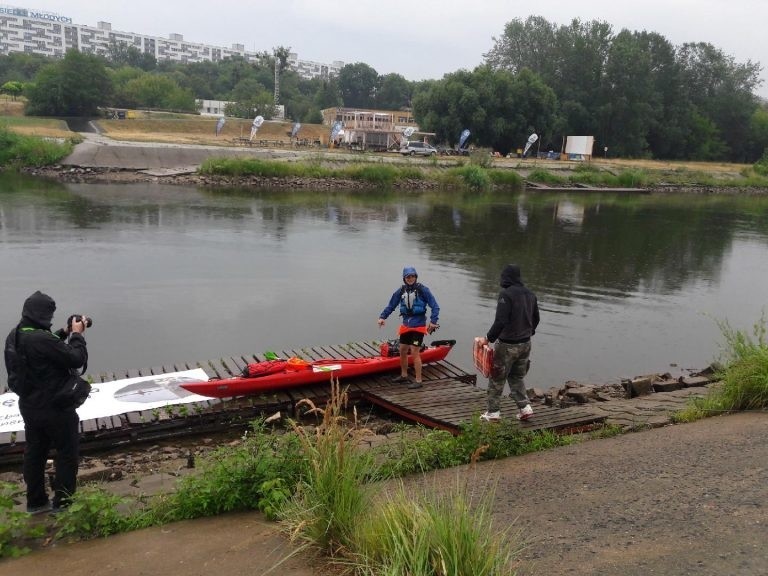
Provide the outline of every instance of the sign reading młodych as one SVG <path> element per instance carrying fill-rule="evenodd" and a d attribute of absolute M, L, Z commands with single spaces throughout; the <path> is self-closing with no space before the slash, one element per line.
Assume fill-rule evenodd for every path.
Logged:
<path fill-rule="evenodd" d="M 33 18 L 63 23 L 72 24 L 72 19 L 71 18 L 59 15 L 55 13 L 24 9 L 0 5 L 0 15 L 5 14 L 12 16 Z"/>

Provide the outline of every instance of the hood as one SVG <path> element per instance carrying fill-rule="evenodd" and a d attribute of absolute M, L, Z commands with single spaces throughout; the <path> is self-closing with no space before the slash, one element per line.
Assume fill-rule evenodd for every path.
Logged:
<path fill-rule="evenodd" d="M 521 273 L 519 266 L 512 264 L 505 267 L 501 273 L 500 282 L 501 287 L 506 288 L 513 285 L 522 285 Z"/>
<path fill-rule="evenodd" d="M 55 311 L 56 307 L 55 301 L 49 296 L 39 291 L 38 290 L 25 300 L 22 313 L 22 321 L 26 324 L 30 324 L 37 328 L 41 328 L 49 330 L 52 324 L 53 315 Z"/>
<path fill-rule="evenodd" d="M 408 275 L 414 275 L 417 277 L 419 277 L 415 268 L 410 266 L 408 266 L 403 269 L 402 277 L 404 278 Z"/>

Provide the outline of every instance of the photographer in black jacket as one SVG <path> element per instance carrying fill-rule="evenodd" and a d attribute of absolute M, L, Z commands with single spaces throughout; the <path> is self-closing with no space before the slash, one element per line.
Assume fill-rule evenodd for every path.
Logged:
<path fill-rule="evenodd" d="M 9 382 L 15 379 L 19 397 L 19 408 L 25 424 L 25 445 L 23 474 L 27 489 L 27 512 L 34 514 L 66 507 L 75 491 L 79 454 L 79 418 L 74 406 L 59 407 L 54 399 L 57 392 L 69 381 L 74 370 L 87 364 L 87 348 L 83 335 L 88 319 L 84 317 L 74 317 L 68 327 L 54 334 L 50 330 L 56 305 L 50 296 L 37 291 L 24 302 L 21 321 L 10 333 L 6 341 L 6 366 L 9 371 Z M 56 448 L 53 502 L 50 502 L 45 480 L 45 466 L 50 448 Z M 16 349 L 16 358 L 9 361 L 9 349 Z M 20 368 L 11 376 L 14 362 Z"/>

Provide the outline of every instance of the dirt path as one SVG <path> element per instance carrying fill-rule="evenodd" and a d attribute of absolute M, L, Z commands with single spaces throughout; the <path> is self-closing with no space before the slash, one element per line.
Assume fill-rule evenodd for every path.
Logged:
<path fill-rule="evenodd" d="M 496 483 L 494 514 L 499 523 L 521 530 L 530 544 L 519 559 L 518 576 L 646 576 L 652 574 L 667 576 L 755 576 L 768 574 L 768 412 L 715 417 L 689 424 L 662 427 L 524 456 L 429 474 L 417 482 L 429 489 L 459 480 L 478 486 Z M 88 542 L 56 546 L 20 559 L 0 562 L 0 575 L 71 576 L 94 573 L 116 576 L 163 574 L 167 576 L 262 575 L 290 550 L 271 524 L 265 523 L 256 512 L 179 523 Z M 273 573 L 289 576 L 320 575 L 312 559 L 292 558 Z"/>
<path fill-rule="evenodd" d="M 749 413 L 710 418 L 699 422 L 660 428 L 479 465 L 472 482 L 496 482 L 495 517 L 504 525 L 512 524 L 523 532 L 531 545 L 521 556 L 518 576 L 545 575 L 591 576 L 690 575 L 704 576 L 727 575 L 756 576 L 768 573 L 768 413 Z M 457 472 L 448 470 L 433 475 L 437 483 L 445 482 Z"/>

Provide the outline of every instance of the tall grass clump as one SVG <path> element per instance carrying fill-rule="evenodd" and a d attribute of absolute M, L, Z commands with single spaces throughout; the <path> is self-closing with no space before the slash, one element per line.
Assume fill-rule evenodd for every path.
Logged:
<path fill-rule="evenodd" d="M 488 174 L 494 186 L 509 188 L 516 190 L 522 189 L 524 181 L 518 173 L 512 170 L 493 169 L 488 171 Z"/>
<path fill-rule="evenodd" d="M 40 167 L 55 164 L 72 152 L 73 146 L 71 141 L 60 142 L 32 136 L 26 136 L 14 134 L 5 125 L 0 125 L 0 168 L 8 166 L 19 167 Z"/>
<path fill-rule="evenodd" d="M 209 158 L 200 167 L 199 172 L 203 174 L 214 175 L 237 176 L 278 177 L 284 177 L 296 175 L 298 171 L 295 167 L 283 162 L 267 161 L 254 158 Z"/>
<path fill-rule="evenodd" d="M 539 168 L 536 168 L 530 172 L 527 179 L 531 181 L 547 184 L 560 184 L 565 183 L 566 179 L 547 170 Z"/>
<path fill-rule="evenodd" d="M 651 179 L 648 173 L 643 170 L 626 170 L 617 175 L 617 180 L 618 184 L 624 187 L 637 187 L 646 186 L 651 183 Z"/>
<path fill-rule="evenodd" d="M 768 408 L 768 345 L 766 341 L 766 323 L 764 312 L 759 322 L 754 325 L 752 335 L 733 329 L 726 320 L 718 322 L 725 341 L 723 348 L 721 368 L 716 375 L 721 381 L 720 385 L 712 389 L 705 397 L 692 400 L 686 408 L 673 415 L 674 422 L 690 422 L 710 415 L 743 410 L 763 410 Z"/>
<path fill-rule="evenodd" d="M 478 165 L 472 164 L 468 164 L 449 169 L 443 178 L 443 183 L 463 187 L 475 191 L 481 191 L 490 189 L 491 185 L 491 179 L 487 170 Z"/>
<path fill-rule="evenodd" d="M 360 436 L 367 432 L 358 427 L 356 422 L 349 423 L 343 415 L 347 400 L 346 392 L 342 391 L 337 380 L 331 379 L 331 395 L 325 409 L 315 407 L 310 400 L 304 399 L 298 403 L 309 407 L 308 414 L 322 414 L 322 421 L 311 433 L 294 421 L 291 424 L 300 442 L 303 457 L 307 462 L 306 474 L 298 484 L 294 495 L 280 511 L 284 525 L 293 540 L 301 543 L 301 547 L 318 549 L 331 557 L 348 556 L 354 545 L 354 535 L 361 519 L 367 511 L 369 502 L 368 491 L 365 485 L 373 473 L 373 461 L 369 453 L 362 451 L 359 446 Z"/>
<path fill-rule="evenodd" d="M 752 336 L 734 329 L 725 321 L 718 323 L 725 339 L 725 369 L 721 375 L 723 384 L 714 394 L 725 410 L 760 410 L 768 408 L 768 346 L 766 342 L 766 327 L 764 312 L 759 322 L 754 325 Z"/>
<path fill-rule="evenodd" d="M 399 178 L 399 170 L 393 166 L 385 165 L 364 164 L 357 166 L 353 166 L 343 170 L 349 177 L 353 179 L 386 186 L 392 184 L 395 180 Z"/>
<path fill-rule="evenodd" d="M 494 490 L 485 490 L 481 496 L 474 495 L 457 480 L 454 486 L 433 486 L 430 492 L 417 495 L 408 494 L 401 484 L 392 494 L 385 494 L 373 505 L 371 513 L 359 525 L 356 566 L 358 573 L 363 575 L 456 576 L 513 576 L 512 563 L 522 546 L 513 544 L 520 539 L 506 530 L 496 530 L 492 522 L 491 507 Z"/>

